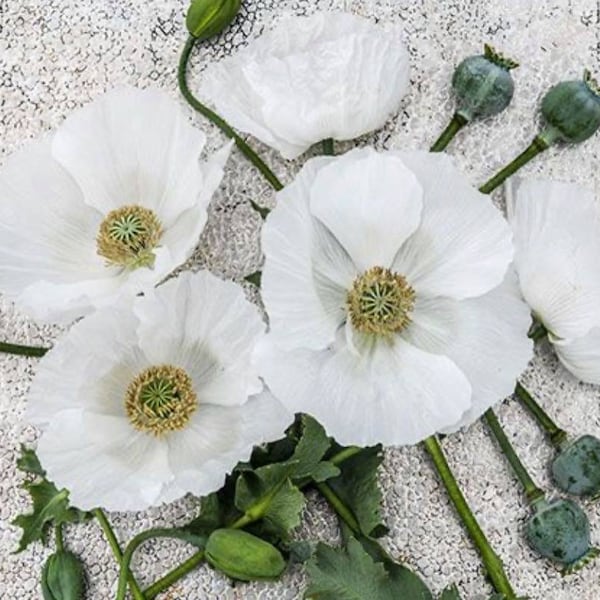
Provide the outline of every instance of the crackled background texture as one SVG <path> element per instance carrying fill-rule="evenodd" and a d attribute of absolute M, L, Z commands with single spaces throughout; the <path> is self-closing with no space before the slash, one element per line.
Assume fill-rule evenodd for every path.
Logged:
<path fill-rule="evenodd" d="M 268 24 L 286 12 L 302 14 L 321 9 L 340 8 L 385 21 L 401 22 L 412 59 L 412 85 L 399 116 L 373 137 L 361 141 L 382 148 L 427 148 L 452 112 L 449 82 L 453 65 L 487 41 L 523 63 L 515 73 L 517 92 L 512 107 L 495 120 L 473 126 L 449 149 L 473 184 L 479 182 L 522 148 L 537 131 L 536 103 L 548 86 L 562 79 L 578 77 L 585 66 L 600 73 L 600 4 L 595 0 L 246 0 L 240 16 L 225 36 L 196 54 L 192 63 L 192 89 L 199 89 L 206 64 L 244 45 Z M 178 55 L 186 35 L 182 22 L 187 0 L 0 0 L 0 150 L 2 158 L 30 140 L 59 125 L 70 111 L 118 84 L 161 87 L 178 98 L 175 74 Z M 381 479 L 385 496 L 385 512 L 391 531 L 386 543 L 390 552 L 420 572 L 435 591 L 455 581 L 467 600 L 487 597 L 489 591 L 476 554 L 457 521 L 422 451 L 418 447 L 388 451 Z M 599 600 L 600 562 L 565 580 L 545 561 L 535 557 L 523 541 L 522 528 L 528 511 L 505 463 L 480 424 L 443 442 L 458 477 L 518 591 L 534 600 Z M 36 431 L 22 421 L 27 392 L 37 361 L 3 355 L 0 364 L 0 599 L 41 599 L 37 581 L 47 550 L 36 544 L 20 555 L 12 555 L 19 533 L 8 522 L 28 505 L 15 464 L 19 443 L 35 443 Z M 209 222 L 191 263 L 237 281 L 260 266 L 259 219 L 249 207 L 249 199 L 269 206 L 275 201 L 271 190 L 235 151 L 223 184 L 213 202 Z M 578 383 L 561 368 L 549 349 L 541 347 L 524 379 L 547 409 L 572 433 L 600 433 L 600 389 Z M 279 583 L 232 586 L 226 579 L 203 567 L 175 587 L 168 599 L 301 599 L 305 582 L 301 567 L 293 569 Z M 91 581 L 87 597 L 96 600 L 113 599 L 117 571 L 109 550 L 95 523 L 68 529 L 68 544 L 85 559 Z M 599 181 L 600 136 L 580 147 L 552 151 L 525 170 L 529 173 L 577 181 L 597 188 Z M 552 453 L 533 422 L 511 401 L 497 410 L 518 450 L 541 484 L 549 485 L 545 467 Z M 182 523 L 194 513 L 196 500 L 190 498 L 146 513 L 111 515 L 119 536 L 124 541 L 145 527 Z M 56 328 L 38 326 L 0 296 L 0 338 L 31 344 L 49 344 L 62 333 Z M 177 542 L 143 546 L 133 565 L 145 585 L 190 551 Z M 336 540 L 336 525 L 324 506 L 313 498 L 298 537 Z M 289 181 L 300 164 L 285 163 L 266 148 L 260 149 L 284 181 Z M 223 142 L 221 134 L 188 109 L 190 119 L 209 133 L 213 149 Z M 600 545 L 600 506 L 587 505 L 595 543 Z M 494 197 L 502 208 L 502 193 Z"/>

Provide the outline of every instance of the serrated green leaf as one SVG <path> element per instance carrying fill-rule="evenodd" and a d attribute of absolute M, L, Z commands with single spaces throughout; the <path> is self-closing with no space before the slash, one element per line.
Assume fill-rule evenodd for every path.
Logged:
<path fill-rule="evenodd" d="M 440 596 L 439 600 L 462 600 L 458 588 L 454 584 L 444 590 Z M 496 600 L 501 600 L 500 598 Z"/>
<path fill-rule="evenodd" d="M 37 482 L 30 482 L 23 484 L 31 496 L 33 504 L 32 513 L 19 515 L 13 520 L 13 524 L 22 528 L 23 532 L 16 552 L 21 552 L 30 544 L 36 541 L 45 541 L 47 530 L 52 525 L 58 525 L 63 523 L 84 521 L 88 517 L 87 513 L 69 507 L 67 490 L 58 490 L 52 483 L 45 480 Z"/>
<path fill-rule="evenodd" d="M 221 528 L 224 524 L 223 507 L 216 492 L 201 498 L 200 514 L 184 527 L 185 530 L 198 535 L 209 535 L 215 530 Z"/>
<path fill-rule="evenodd" d="M 382 563 L 376 562 L 356 539 L 350 537 L 346 550 L 332 548 L 322 543 L 318 544 L 315 555 L 307 565 L 307 569 L 311 582 L 305 594 L 305 599 L 334 600 L 397 600 L 405 598 L 412 600 L 430 600 L 431 594 L 423 596 L 420 579 L 406 568 L 405 571 L 415 577 L 391 575 L 385 568 Z M 416 580 L 420 583 L 417 589 L 413 585 Z"/>
<path fill-rule="evenodd" d="M 45 471 L 42 467 L 38 458 L 34 450 L 27 448 L 23 445 L 21 445 L 21 454 L 16 463 L 18 469 L 25 473 L 31 474 L 42 477 L 45 477 Z"/>
<path fill-rule="evenodd" d="M 328 485 L 350 510 L 356 518 L 364 535 L 368 537 L 380 537 L 386 534 L 388 530 L 383 521 L 381 508 L 382 496 L 378 483 L 378 469 L 383 459 L 381 445 L 359 449 L 358 453 L 352 456 L 339 465 L 340 471 L 340 476 L 328 480 Z M 343 448 L 338 446 L 331 450 L 330 454 L 338 452 Z"/>

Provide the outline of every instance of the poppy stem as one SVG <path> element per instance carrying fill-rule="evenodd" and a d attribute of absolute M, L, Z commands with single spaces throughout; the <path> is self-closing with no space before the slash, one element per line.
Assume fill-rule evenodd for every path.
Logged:
<path fill-rule="evenodd" d="M 439 137 L 430 148 L 430 152 L 440 152 L 444 150 L 456 135 L 469 121 L 463 116 L 457 113 L 455 113 L 445 129 Z"/>
<path fill-rule="evenodd" d="M 567 432 L 559 427 L 536 401 L 528 390 L 519 382 L 517 382 L 514 393 L 520 402 L 530 413 L 534 418 L 538 424 L 545 432 L 552 445 L 559 449 L 563 446 L 568 436 Z"/>
<path fill-rule="evenodd" d="M 0 342 L 0 352 L 5 353 L 23 356 L 34 357 L 41 357 L 45 355 L 49 349 L 41 347 L 36 347 L 5 342 Z"/>
<path fill-rule="evenodd" d="M 334 142 L 333 138 L 329 138 L 322 141 L 322 154 L 325 155 L 330 156 L 334 156 L 335 154 L 335 149 Z"/>
<path fill-rule="evenodd" d="M 187 68 L 191 52 L 197 40 L 193 36 L 189 36 L 182 51 L 178 68 L 178 84 L 181 92 L 187 102 L 197 111 L 218 127 L 225 135 L 234 140 L 237 146 L 242 153 L 259 171 L 275 191 L 279 191 L 284 187 L 282 183 L 268 166 L 243 138 L 220 116 L 198 100 L 193 94 L 189 88 L 187 81 Z"/>
<path fill-rule="evenodd" d="M 115 558 L 121 569 L 123 569 L 123 554 L 116 536 L 108 519 L 105 514 L 101 509 L 97 508 L 92 511 L 92 513 L 98 522 L 106 537 L 113 552 Z M 129 568 L 125 569 L 125 576 L 126 580 L 129 584 L 132 595 L 135 600 L 146 600 L 144 595 L 141 590 Z"/>
<path fill-rule="evenodd" d="M 423 444 L 430 456 L 437 472 L 447 492 L 448 496 L 455 508 L 463 524 L 480 555 L 486 572 L 495 590 L 507 600 L 516 600 L 517 597 L 507 576 L 501 559 L 494 551 L 467 502 L 450 468 L 438 439 L 435 435 L 424 440 Z"/>
<path fill-rule="evenodd" d="M 488 426 L 522 486 L 525 492 L 526 497 L 529 503 L 532 504 L 540 500 L 544 499 L 545 494 L 534 482 L 524 465 L 519 458 L 492 409 L 488 409 L 484 416 Z"/>

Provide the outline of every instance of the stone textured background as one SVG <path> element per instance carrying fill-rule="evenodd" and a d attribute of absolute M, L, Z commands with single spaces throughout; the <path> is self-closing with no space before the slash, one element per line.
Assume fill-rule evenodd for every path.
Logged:
<path fill-rule="evenodd" d="M 374 137 L 361 141 L 382 148 L 425 148 L 432 142 L 453 110 L 448 86 L 453 65 L 487 41 L 523 63 L 515 73 L 517 92 L 512 107 L 496 119 L 470 127 L 449 150 L 475 185 L 521 149 L 537 131 L 536 109 L 540 96 L 553 82 L 579 76 L 585 66 L 600 75 L 600 3 L 590 0 L 245 0 L 242 13 L 224 37 L 194 56 L 192 88 L 199 89 L 205 64 L 241 46 L 264 29 L 265 25 L 286 12 L 307 13 L 320 9 L 341 8 L 385 21 L 402 22 L 412 58 L 412 86 L 398 117 Z M 186 0 L 0 0 L 0 151 L 4 157 L 23 144 L 60 124 L 68 112 L 118 84 L 162 87 L 177 98 L 175 69 L 185 36 L 183 20 Z M 436 591 L 455 580 L 467 600 L 482 598 L 489 592 L 478 558 L 457 521 L 423 452 L 417 447 L 388 451 L 381 479 L 385 493 L 385 512 L 391 531 L 386 543 L 390 551 L 421 573 Z M 522 529 L 528 510 L 506 464 L 479 423 L 443 442 L 461 484 L 520 593 L 534 600 L 600 600 L 600 562 L 564 580 L 551 565 L 533 555 L 523 541 Z M 39 545 L 13 556 L 19 532 L 8 523 L 28 505 L 15 464 L 19 443 L 35 443 L 36 431 L 21 420 L 29 384 L 36 367 L 36 360 L 0 355 L 0 599 L 40 599 L 38 577 L 47 551 Z M 236 151 L 223 184 L 213 202 L 209 223 L 192 262 L 227 278 L 239 279 L 260 266 L 259 219 L 248 206 L 249 199 L 270 205 L 274 195 Z M 572 433 L 600 433 L 600 391 L 578 383 L 561 368 L 548 348 L 541 347 L 524 379 L 547 409 Z M 292 569 L 280 583 L 232 586 L 224 577 L 202 568 L 175 587 L 168 599 L 301 599 L 305 582 L 301 568 Z M 67 530 L 68 545 L 85 559 L 90 577 L 89 599 L 112 599 L 118 573 L 107 546 L 94 522 Z M 599 185 L 599 136 L 580 147 L 552 151 L 527 168 L 527 172 Z M 531 420 L 511 401 L 497 411 L 521 455 L 540 483 L 549 488 L 546 466 L 552 452 Z M 140 514 L 112 514 L 119 537 L 124 541 L 144 527 L 180 523 L 194 513 L 196 500 L 188 499 Z M 0 339 L 36 344 L 49 344 L 62 332 L 35 324 L 0 297 Z M 143 584 L 149 583 L 177 559 L 183 559 L 190 551 L 177 542 L 143 546 L 133 566 Z M 306 513 L 300 537 L 336 540 L 336 525 L 324 506 L 314 499 Z M 265 148 L 260 149 L 284 181 L 289 181 L 300 164 L 285 163 Z M 600 544 L 600 507 L 587 504 L 595 543 Z M 213 148 L 222 142 L 221 135 L 189 109 L 190 120 L 208 131 Z"/>

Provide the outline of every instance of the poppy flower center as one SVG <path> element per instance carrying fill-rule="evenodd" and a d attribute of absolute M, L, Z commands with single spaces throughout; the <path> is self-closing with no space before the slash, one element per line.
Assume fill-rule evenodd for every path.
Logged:
<path fill-rule="evenodd" d="M 109 265 L 125 267 L 131 269 L 142 267 L 150 267 L 154 265 L 155 256 L 153 251 L 157 246 L 162 235 L 162 226 L 157 216 L 152 210 L 136 205 L 132 205 L 119 208 L 108 213 L 100 226 L 97 237 L 97 253 L 106 259 Z"/>
<path fill-rule="evenodd" d="M 413 289 L 407 282 L 404 276 L 382 267 L 373 267 L 355 279 L 347 297 L 347 308 L 351 322 L 355 329 L 363 333 L 386 337 L 403 330 L 411 321 L 410 316 L 414 308 L 415 300 L 415 293 Z"/>
<path fill-rule="evenodd" d="M 130 384 L 126 392 L 125 406 L 128 417 L 135 429 L 158 436 L 173 431 L 184 429 L 187 425 L 198 404 L 190 376 L 181 368 L 169 365 L 152 366 L 141 372 Z"/>

